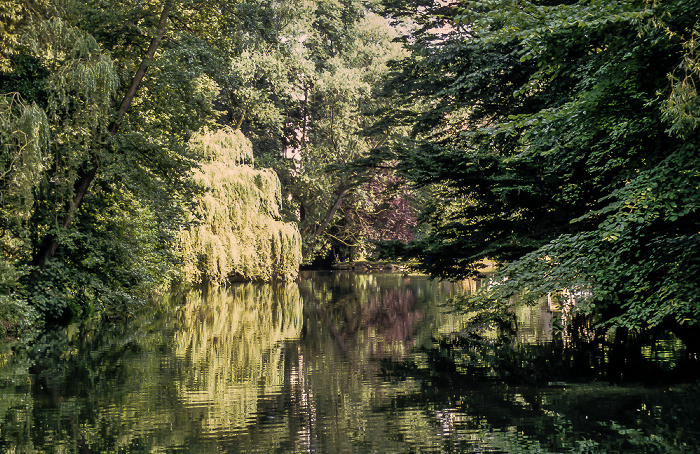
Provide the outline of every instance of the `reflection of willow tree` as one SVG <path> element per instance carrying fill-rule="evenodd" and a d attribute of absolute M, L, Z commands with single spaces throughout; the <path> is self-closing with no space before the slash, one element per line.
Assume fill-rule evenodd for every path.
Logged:
<path fill-rule="evenodd" d="M 208 408 L 202 425 L 205 432 L 225 428 L 242 427 L 257 415 L 261 394 L 268 395 L 280 392 L 285 380 L 283 341 L 299 337 L 302 326 L 302 305 L 296 285 L 273 285 L 241 284 L 227 289 L 213 288 L 188 294 L 179 316 L 184 327 L 175 334 L 175 354 L 191 370 L 177 386 L 178 392 L 188 406 Z"/>
<path fill-rule="evenodd" d="M 177 446 L 190 446 L 193 452 L 218 452 L 216 434 L 237 432 L 246 427 L 281 390 L 285 383 L 284 341 L 299 337 L 302 324 L 302 307 L 297 285 L 290 284 L 249 284 L 234 285 L 228 290 L 213 288 L 177 296 L 161 307 L 164 313 L 141 317 L 121 329 L 98 326 L 89 329 L 72 325 L 64 330 L 43 335 L 32 354 L 32 379 L 18 371 L 29 366 L 18 355 L 8 358 L 1 356 L 0 371 L 0 452 L 160 452 Z M 288 431 L 283 427 L 275 427 L 254 442 L 261 452 L 286 438 Z M 179 306 L 176 318 L 172 304 Z M 65 451 L 48 449 L 63 446 Z"/>
<path fill-rule="evenodd" d="M 414 333 L 419 349 L 409 355 L 379 354 L 367 347 L 368 331 L 360 326 L 351 335 L 340 303 L 318 300 L 326 315 L 322 318 L 308 299 L 305 315 L 296 285 L 239 285 L 229 292 L 218 289 L 175 295 L 162 308 L 164 314 L 136 319 L 120 330 L 99 325 L 88 329 L 68 328 L 59 335 L 41 337 L 33 356 L 32 379 L 18 371 L 29 366 L 17 357 L 0 356 L 6 367 L 0 367 L 0 452 L 194 452 L 201 453 L 240 452 L 564 452 L 593 454 L 607 452 L 693 452 L 699 437 L 693 423 L 699 418 L 697 384 L 676 392 L 664 387 L 655 391 L 639 386 L 619 388 L 599 384 L 538 387 L 509 384 L 460 369 L 440 377 L 435 372 L 450 352 L 439 359 L 423 346 L 434 337 L 433 328 L 424 333 L 426 323 L 444 328 L 470 322 L 466 319 L 439 318 L 425 302 L 431 292 L 442 302 L 457 288 L 457 284 L 420 281 L 416 278 L 336 276 L 304 283 L 304 298 L 329 292 L 351 306 L 365 306 L 365 324 L 383 325 L 390 317 L 378 305 L 409 307 L 424 314 Z M 517 334 L 525 343 L 541 340 L 539 324 Z M 498 338 L 474 338 L 472 346 L 484 347 Z M 329 327 L 328 320 L 346 343 L 343 350 Z M 352 299 L 350 289 L 357 283 L 362 298 Z M 627 415 L 611 424 L 612 415 Z M 465 354 L 469 348 L 465 340 L 460 350 Z M 396 293 L 389 290 L 401 283 Z"/>

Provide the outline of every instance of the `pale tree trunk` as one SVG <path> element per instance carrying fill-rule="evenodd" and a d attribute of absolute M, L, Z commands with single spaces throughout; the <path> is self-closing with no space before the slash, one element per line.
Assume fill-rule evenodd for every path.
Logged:
<path fill-rule="evenodd" d="M 148 68 L 152 64 L 156 51 L 159 46 L 165 31 L 168 19 L 173 6 L 173 0 L 166 0 L 159 22 L 157 30 L 139 67 L 133 78 L 130 86 L 121 103 L 115 119 L 108 128 L 108 133 L 110 138 L 115 135 L 127 111 L 131 104 Z M 67 212 L 59 228 L 66 229 L 70 227 L 77 211 L 81 205 L 84 197 L 95 178 L 99 167 L 99 159 L 93 155 L 93 161 L 90 167 L 81 171 L 75 184 L 75 193 Z M 48 259 L 54 256 L 59 246 L 58 237 L 53 234 L 49 234 L 43 240 L 32 261 L 39 269 L 43 270 Z"/>

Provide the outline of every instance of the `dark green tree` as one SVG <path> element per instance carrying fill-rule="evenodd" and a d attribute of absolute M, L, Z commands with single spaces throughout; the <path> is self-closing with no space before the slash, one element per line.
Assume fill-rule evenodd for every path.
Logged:
<path fill-rule="evenodd" d="M 607 324 L 639 328 L 653 327 L 667 320 L 686 325 L 700 319 L 697 277 L 700 265 L 698 224 L 700 203 L 698 163 L 697 94 L 694 87 L 700 82 L 695 45 L 700 28 L 697 2 L 677 1 L 661 2 L 461 1 L 413 39 L 413 56 L 397 65 L 386 94 L 404 103 L 385 117 L 387 123 L 413 125 L 413 141 L 376 156 L 376 160 L 398 160 L 398 166 L 414 184 L 433 193 L 423 219 L 432 229 L 424 240 L 402 248 L 405 255 L 418 256 L 425 270 L 441 278 L 459 278 L 479 273 L 480 260 L 488 257 L 503 265 L 479 298 L 503 302 L 522 293 L 528 301 L 564 289 L 572 295 L 577 310 Z M 450 27 L 444 27 L 445 17 L 451 18 Z"/>
<path fill-rule="evenodd" d="M 2 261 L 4 280 L 16 285 L 9 293 L 14 301 L 28 301 L 50 319 L 87 314 L 95 310 L 124 315 L 156 286 L 173 278 L 178 257 L 173 247 L 175 237 L 185 221 L 183 216 L 196 188 L 187 172 L 196 165 L 197 155 L 185 145 L 190 136 L 202 127 L 213 123 L 219 115 L 213 106 L 220 89 L 211 75 L 218 72 L 216 50 L 227 43 L 225 28 L 216 14 L 230 2 L 117 2 L 90 0 L 51 2 L 19 2 L 13 11 L 23 12 L 13 32 L 21 38 L 3 42 L 3 55 L 9 55 L 9 68 L 0 82 L 3 99 L 1 113 L 3 142 L 0 196 L 3 200 Z"/>

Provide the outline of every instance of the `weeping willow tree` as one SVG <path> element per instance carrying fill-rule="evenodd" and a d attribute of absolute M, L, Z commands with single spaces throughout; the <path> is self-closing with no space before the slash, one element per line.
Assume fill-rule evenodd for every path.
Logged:
<path fill-rule="evenodd" d="M 5 257 L 15 257 L 21 253 L 14 245 L 28 247 L 28 221 L 36 209 L 37 195 L 42 194 L 45 204 L 51 204 L 53 223 L 65 214 L 63 206 L 73 195 L 73 183 L 80 168 L 87 161 L 98 158 L 93 154 L 101 147 L 94 131 L 104 132 L 107 126 L 112 101 L 118 86 L 117 74 L 111 59 L 91 36 L 57 18 L 36 22 L 22 31 L 21 39 L 24 44 L 24 66 L 32 66 L 35 73 L 22 66 L 4 76 L 0 84 L 0 189 L 1 237 Z"/>
<path fill-rule="evenodd" d="M 203 156 L 204 162 L 193 178 L 208 190 L 198 201 L 193 215 L 202 222 L 180 232 L 180 239 L 185 265 L 183 270 L 185 279 L 196 282 L 206 281 L 223 282 L 230 280 L 268 281 L 274 278 L 289 280 L 296 278 L 301 258 L 301 239 L 296 225 L 280 220 L 281 192 L 280 180 L 272 170 L 253 168 L 252 144 L 240 131 L 229 128 L 217 131 L 205 131 L 194 136 L 189 144 Z"/>
<path fill-rule="evenodd" d="M 19 14 L 14 22 L 11 36 L 3 32 L 0 41 L 0 57 L 5 60 L 0 79 L 0 337 L 8 329 L 16 331 L 31 325 L 35 319 L 35 310 L 59 314 L 68 306 L 66 294 L 76 295 L 71 290 L 43 293 L 50 286 L 45 283 L 52 278 L 46 275 L 43 284 L 27 285 L 32 259 L 44 238 L 66 236 L 64 219 L 74 216 L 75 207 L 68 207 L 76 192 L 75 182 L 81 170 L 101 158 L 102 140 L 110 118 L 111 106 L 118 87 L 118 75 L 109 54 L 105 53 L 93 37 L 56 16 L 45 20 L 38 14 L 35 18 L 21 3 L 11 2 L 0 8 L 0 17 L 7 18 L 8 11 Z"/>
<path fill-rule="evenodd" d="M 0 338 L 5 336 L 11 326 L 21 330 L 29 326 L 35 321 L 37 314 L 27 304 L 18 290 L 20 286 L 19 280 L 26 271 L 17 264 L 18 257 L 30 253 L 29 240 L 31 233 L 28 224 L 33 212 L 36 185 L 50 161 L 47 151 L 48 122 L 44 111 L 35 105 L 27 105 L 16 92 L 0 96 Z"/>

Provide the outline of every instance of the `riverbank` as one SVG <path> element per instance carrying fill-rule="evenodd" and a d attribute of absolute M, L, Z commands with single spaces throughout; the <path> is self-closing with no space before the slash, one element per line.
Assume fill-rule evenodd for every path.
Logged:
<path fill-rule="evenodd" d="M 331 269 L 336 270 L 350 271 L 367 272 L 383 271 L 396 272 L 407 272 L 411 270 L 410 264 L 402 264 L 391 262 L 360 261 L 359 261 L 350 262 L 336 263 L 331 265 Z"/>
<path fill-rule="evenodd" d="M 331 264 L 330 269 L 335 270 L 366 272 L 408 272 L 415 272 L 415 263 L 411 262 L 402 263 L 379 261 L 355 261 L 351 262 L 343 262 Z M 488 274 L 494 272 L 497 268 L 497 264 L 491 260 L 485 259 L 481 261 L 483 267 L 480 271 L 484 274 Z M 319 269 L 317 268 L 308 268 L 311 269 Z"/>

